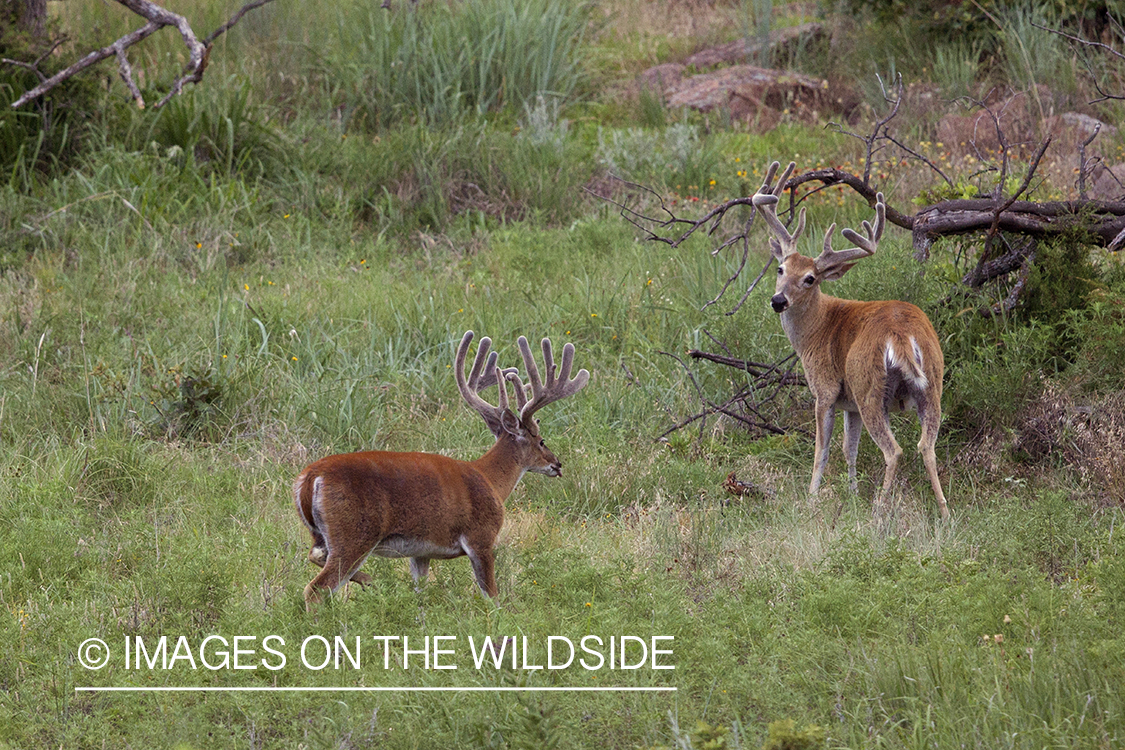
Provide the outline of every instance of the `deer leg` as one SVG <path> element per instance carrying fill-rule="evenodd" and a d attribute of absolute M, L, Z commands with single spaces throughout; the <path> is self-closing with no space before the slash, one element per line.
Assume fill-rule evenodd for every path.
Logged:
<path fill-rule="evenodd" d="M 827 399 L 822 399 L 818 397 L 815 410 L 816 414 L 816 437 L 813 472 L 809 490 L 810 496 L 815 496 L 818 492 L 820 484 L 828 462 L 829 447 L 835 419 L 835 409 L 830 401 L 827 406 L 823 405 Z"/>
<path fill-rule="evenodd" d="M 890 499 L 898 462 L 903 452 L 891 431 L 889 415 L 883 407 L 882 394 L 880 393 L 868 399 L 860 406 L 862 420 L 873 440 L 883 453 L 886 464 L 885 475 L 881 491 L 877 495 L 876 502 L 885 502 Z"/>
<path fill-rule="evenodd" d="M 322 568 L 325 566 L 328 555 L 327 548 L 322 537 L 314 534 L 314 546 L 310 551 L 308 557 L 309 561 Z M 351 575 L 351 580 L 364 586 L 370 585 L 372 579 L 369 575 L 358 570 Z"/>
<path fill-rule="evenodd" d="M 490 599 L 494 600 L 498 592 L 494 571 L 494 553 L 491 547 L 483 544 L 475 546 L 462 536 L 461 544 L 471 563 L 476 581 L 483 594 Z"/>
<path fill-rule="evenodd" d="M 411 573 L 415 582 L 415 590 L 420 591 L 420 582 L 428 577 L 430 558 L 413 557 L 410 563 Z"/>
<path fill-rule="evenodd" d="M 858 411 L 845 411 L 844 434 L 844 450 L 847 461 L 849 482 L 849 487 L 852 493 L 858 493 L 856 470 L 856 463 L 860 438 L 862 431 L 862 417 Z"/>
<path fill-rule="evenodd" d="M 943 520 L 949 518 L 949 512 L 938 474 L 936 456 L 934 448 L 940 423 L 940 401 L 937 408 L 928 408 L 924 401 L 918 400 L 918 414 L 921 425 L 921 435 L 918 445 L 918 449 L 922 456 L 924 464 L 939 506 Z"/>
<path fill-rule="evenodd" d="M 333 593 L 345 582 L 352 579 L 367 556 L 369 550 L 361 548 L 357 549 L 349 549 L 336 546 L 331 549 L 319 574 L 305 587 L 304 594 L 307 609 L 312 605 L 321 602 L 321 594 L 320 589 L 328 589 L 329 593 Z M 368 576 L 361 574 L 366 581 L 371 581 Z"/>

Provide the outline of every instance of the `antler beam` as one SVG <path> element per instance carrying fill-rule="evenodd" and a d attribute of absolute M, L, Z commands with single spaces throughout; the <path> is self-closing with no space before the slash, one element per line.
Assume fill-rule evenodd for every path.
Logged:
<path fill-rule="evenodd" d="M 770 241 L 774 254 L 783 258 L 797 251 L 797 242 L 805 227 L 806 215 L 805 207 L 800 208 L 796 231 L 792 235 L 776 215 L 776 208 L 788 180 L 797 165 L 791 161 L 775 185 L 773 180 L 780 166 L 780 162 L 774 161 L 770 166 L 762 186 L 752 198 L 752 203 L 763 216 L 775 236 Z"/>

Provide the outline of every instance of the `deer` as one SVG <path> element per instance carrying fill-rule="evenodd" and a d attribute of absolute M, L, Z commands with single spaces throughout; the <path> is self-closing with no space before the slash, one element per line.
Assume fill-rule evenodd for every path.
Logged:
<path fill-rule="evenodd" d="M 322 569 L 303 590 L 307 610 L 320 603 L 323 591 L 333 592 L 350 580 L 365 586 L 373 579 L 359 569 L 369 555 L 393 558 L 408 557 L 416 586 L 427 577 L 431 560 L 468 556 L 479 591 L 495 603 L 498 593 L 494 570 L 495 543 L 504 519 L 504 502 L 527 471 L 553 477 L 561 477 L 561 463 L 546 445 L 534 415 L 545 405 L 574 395 L 589 383 L 589 371 L 582 369 L 571 379 L 575 347 L 565 344 L 560 365 L 556 367 L 549 338 L 541 341 L 546 380 L 541 376 L 525 336 L 517 340 L 529 382 L 525 386 L 516 368 L 500 369 L 489 337 L 482 337 L 467 377 L 463 369 L 474 332 L 464 333 L 454 358 L 455 380 L 463 400 L 482 417 L 496 441 L 479 459 L 467 462 L 432 453 L 369 451 L 328 456 L 311 464 L 301 472 L 292 486 L 298 514 L 313 538 L 308 560 Z M 479 393 L 492 385 L 499 387 L 498 403 L 492 406 Z M 508 382 L 513 384 L 517 407 L 510 408 Z"/>
<path fill-rule="evenodd" d="M 826 467 L 837 408 L 844 411 L 844 446 L 851 492 L 857 493 L 856 460 L 863 426 L 884 455 L 886 466 L 881 490 L 876 494 L 876 507 L 889 498 L 902 451 L 891 430 L 889 411 L 915 410 L 921 426 L 918 448 L 944 520 L 949 512 L 938 474 L 934 447 L 941 422 L 941 401 L 944 361 L 939 339 L 928 317 L 915 305 L 901 301 L 856 301 L 836 298 L 821 292 L 821 283 L 839 279 L 859 260 L 875 253 L 884 229 L 886 208 L 882 192 L 876 195 L 874 224 L 862 221 L 863 235 L 850 228 L 841 232 L 856 247 L 832 250 L 835 222 L 827 230 L 820 255 L 814 259 L 798 253 L 797 244 L 807 221 L 803 206 L 792 235 L 778 217 L 775 208 L 796 165 L 791 162 L 776 184 L 772 184 L 780 164 L 772 162 L 763 185 L 751 199 L 771 230 L 770 249 L 778 267 L 775 291 L 770 303 L 801 362 L 815 402 L 816 435 L 813 472 L 809 487 L 810 496 L 817 496 Z"/>

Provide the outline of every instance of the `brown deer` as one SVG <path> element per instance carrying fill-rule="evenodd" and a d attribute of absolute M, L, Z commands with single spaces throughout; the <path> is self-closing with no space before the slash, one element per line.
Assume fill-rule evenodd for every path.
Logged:
<path fill-rule="evenodd" d="M 494 545 L 504 518 L 504 502 L 526 471 L 560 477 L 562 464 L 542 440 L 534 413 L 547 404 L 575 394 L 587 384 L 590 375 L 584 368 L 571 380 L 574 346 L 565 344 L 560 367 L 554 365 L 550 340 L 541 340 L 547 380 L 543 382 L 525 337 L 517 341 L 528 374 L 530 397 L 515 368 L 499 370 L 489 337 L 482 338 L 467 380 L 463 367 L 474 332 L 466 331 L 455 355 L 455 376 L 461 396 L 484 420 L 497 441 L 485 455 L 474 461 L 461 461 L 437 454 L 375 451 L 329 456 L 309 465 L 293 483 L 297 511 L 314 539 L 308 559 L 323 569 L 303 590 L 307 607 L 320 602 L 321 588 L 333 592 L 348 579 L 367 585 L 371 577 L 358 570 L 368 556 L 411 557 L 411 571 L 416 582 L 428 575 L 430 560 L 468 556 L 479 589 L 492 600 L 498 595 L 494 572 Z M 499 388 L 498 406 L 486 402 L 478 392 L 494 384 Z M 509 408 L 507 382 L 513 382 L 517 402 L 515 411 Z"/>
<path fill-rule="evenodd" d="M 837 408 L 844 410 L 844 446 L 851 490 L 857 491 L 855 463 L 863 425 L 884 455 L 886 466 L 881 496 L 888 499 L 902 450 L 891 431 L 888 411 L 915 409 L 921 424 L 920 451 L 943 518 L 950 516 L 938 475 L 934 447 L 941 420 L 941 400 L 944 365 L 939 340 L 928 318 L 917 306 L 901 301 L 856 301 L 834 298 L 821 292 L 820 283 L 839 279 L 860 259 L 874 254 L 885 225 L 885 206 L 882 193 L 877 194 L 874 225 L 863 221 L 863 235 L 847 228 L 841 233 L 857 247 L 836 251 L 830 246 L 836 224 L 827 229 L 821 254 L 815 259 L 797 253 L 797 241 L 805 227 L 805 209 L 800 211 L 796 230 L 792 235 L 777 217 L 776 205 L 796 164 L 790 163 L 775 186 L 773 180 L 780 165 L 775 161 L 770 167 L 764 184 L 751 200 L 772 230 L 771 251 L 779 266 L 772 307 L 780 316 L 782 327 L 799 356 L 815 401 L 816 437 L 813 473 L 809 490 L 811 495 L 817 494 L 828 459 L 829 445 Z"/>

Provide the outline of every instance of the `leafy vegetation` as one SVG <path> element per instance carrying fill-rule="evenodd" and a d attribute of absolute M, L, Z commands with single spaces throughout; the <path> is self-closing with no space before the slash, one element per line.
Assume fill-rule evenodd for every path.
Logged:
<path fill-rule="evenodd" d="M 954 519 L 941 524 L 923 470 L 908 447 L 896 508 L 879 522 L 870 515 L 883 457 L 867 440 L 860 445 L 860 496 L 847 492 L 838 450 L 819 500 L 804 497 L 812 458 L 808 397 L 795 397 L 797 432 L 753 441 L 729 421 L 653 441 L 698 399 L 696 385 L 666 353 L 722 341 L 738 356 L 771 362 L 790 348 L 760 287 L 735 316 L 710 301 L 739 263 L 702 235 L 677 248 L 637 241 L 635 229 L 583 187 L 655 212 L 658 201 L 695 210 L 756 188 L 769 158 L 795 158 L 801 167 L 859 164 L 858 142 L 792 120 L 758 136 L 716 115 L 677 112 L 628 91 L 636 72 L 739 29 L 806 20 L 807 3 L 680 4 L 536 2 L 396 3 L 389 12 L 356 0 L 326 5 L 299 0 L 269 5 L 222 38 L 205 80 L 158 113 L 132 111 L 120 85 L 78 81 L 55 101 L 55 120 L 84 126 L 45 133 L 38 112 L 0 119 L 0 520 L 8 531 L 0 541 L 0 746 L 311 747 L 655 747 L 706 748 L 1119 746 L 1125 737 L 1125 549 L 1120 540 L 1125 498 L 1125 266 L 1118 254 L 1090 250 L 1078 237 L 1042 250 L 1023 308 L 987 318 L 976 313 L 1009 291 L 984 288 L 979 298 L 952 295 L 980 243 L 938 245 L 929 264 L 917 265 L 904 234 L 890 228 L 878 252 L 834 286 L 838 297 L 906 299 L 925 308 L 941 335 L 946 356 L 945 423 L 938 453 Z M 306 613 L 300 591 L 315 573 L 289 488 L 303 465 L 329 453 L 378 448 L 477 457 L 492 441 L 452 384 L 452 348 L 468 328 L 491 337 L 512 365 L 517 335 L 572 342 L 594 380 L 583 393 L 542 411 L 544 435 L 566 468 L 558 480 L 528 475 L 512 496 L 498 554 L 499 609 L 478 596 L 465 560 L 437 561 L 417 592 L 402 560 L 369 560 L 372 580 Z M 528 637 L 533 664 L 550 636 L 673 636 L 672 670 L 474 668 L 468 638 Z M 882 42 L 796 65 L 835 67 L 858 79 L 895 64 L 961 93 L 1011 69 L 969 62 L 997 47 L 965 41 L 936 66 L 926 44 L 910 38 L 916 58 L 892 57 Z M 206 692 L 89 693 L 84 687 L 677 687 L 676 693 Z M 455 636 L 457 670 L 390 667 L 375 636 Z M 84 48 L 83 29 L 110 36 L 130 20 L 93 3 L 64 3 L 58 21 L 76 37 L 59 55 Z M 310 669 L 299 663 L 299 645 L 309 636 L 363 640 L 363 665 Z M 826 191 L 809 200 L 809 237 L 869 217 L 857 199 Z M 153 643 L 186 637 L 197 663 L 150 668 L 123 662 L 126 637 Z M 207 637 L 253 636 L 257 669 L 206 668 L 222 648 Z M 930 184 L 910 166 L 883 163 L 885 190 L 901 206 Z M 177 40 L 156 36 L 135 62 L 155 88 Z M 114 655 L 96 672 L 77 661 L 87 638 L 103 638 Z M 280 671 L 258 663 L 266 634 L 283 638 L 289 661 Z M 736 373 L 698 369 L 698 386 L 710 393 L 737 387 Z M 736 499 L 721 488 L 730 471 L 769 490 Z M 1051 47 L 1057 66 L 1027 68 L 1032 77 L 1074 66 L 1068 48 Z M 609 171 L 652 186 L 653 194 L 624 193 Z M 954 184 L 977 189 L 976 166 L 959 161 Z M 903 446 L 917 442 L 914 420 L 895 425 Z M 198 11 L 220 20 L 231 8 L 215 0 Z M 1073 189 L 1048 170 L 1043 193 Z M 1097 114 L 1120 126 L 1121 110 L 1109 102 Z M 750 254 L 753 273 L 765 262 L 764 239 Z M 26 80 L 6 68 L 7 96 Z M 911 126 L 933 142 L 925 117 Z"/>

